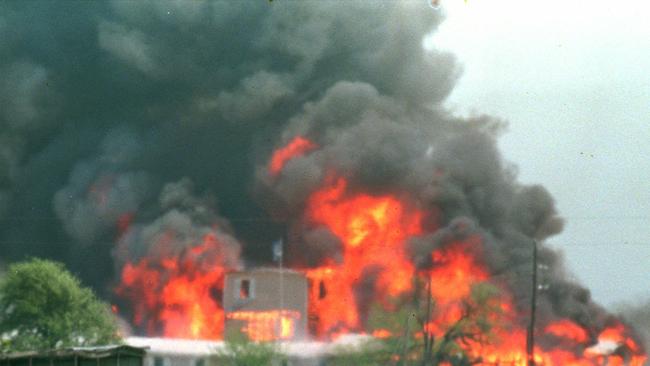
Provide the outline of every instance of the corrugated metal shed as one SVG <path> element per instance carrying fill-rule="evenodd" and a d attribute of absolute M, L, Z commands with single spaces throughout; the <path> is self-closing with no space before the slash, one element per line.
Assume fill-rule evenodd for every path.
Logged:
<path fill-rule="evenodd" d="M 76 347 L 45 351 L 36 351 L 22 352 L 0 355 L 0 366 L 142 366 L 144 357 L 146 353 L 146 348 L 126 345 L 105 345 L 107 346 L 87 347 Z"/>

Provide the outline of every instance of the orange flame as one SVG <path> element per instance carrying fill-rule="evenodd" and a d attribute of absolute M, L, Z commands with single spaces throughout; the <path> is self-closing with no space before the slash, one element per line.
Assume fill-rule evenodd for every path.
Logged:
<path fill-rule="evenodd" d="M 308 220 L 314 225 L 325 225 L 342 241 L 344 254 L 342 263 L 329 263 L 325 266 L 307 271 L 307 276 L 313 285 L 310 297 L 310 313 L 319 319 L 316 331 L 320 336 L 334 332 L 360 330 L 359 307 L 367 304 L 357 303 L 354 292 L 356 288 L 363 285 L 360 281 L 369 271 L 375 271 L 377 275 L 373 290 L 382 297 L 399 295 L 411 289 L 415 268 L 405 255 L 404 244 L 408 238 L 421 232 L 420 223 L 422 219 L 422 213 L 415 209 L 409 208 L 393 196 L 373 196 L 365 194 L 346 195 L 347 182 L 343 178 L 339 178 L 330 186 L 313 194 L 309 200 L 307 208 Z"/>
<path fill-rule="evenodd" d="M 489 282 L 501 291 L 490 301 L 489 306 L 494 311 L 486 317 L 493 325 L 491 331 L 485 331 L 475 324 L 466 329 L 473 337 L 461 339 L 457 344 L 475 364 L 525 366 L 529 363 L 526 351 L 526 329 L 520 324 L 528 315 L 516 309 L 508 287 L 494 278 L 483 261 L 483 240 L 480 235 L 472 234 L 446 242 L 431 254 L 432 267 L 426 271 L 417 271 L 407 257 L 404 245 L 408 239 L 424 232 L 421 224 L 424 212 L 393 195 L 374 196 L 363 193 L 349 192 L 346 180 L 340 177 L 311 195 L 306 205 L 306 221 L 313 226 L 324 225 L 342 242 L 342 259 L 339 263 L 331 259 L 320 267 L 304 270 L 311 283 L 309 298 L 310 327 L 321 337 L 333 339 L 342 334 L 366 331 L 365 317 L 369 301 L 379 302 L 389 311 L 391 305 L 385 301 L 388 297 L 414 293 L 414 277 L 431 284 L 431 296 L 434 304 L 430 322 L 423 328 L 438 341 L 468 316 L 466 306 L 472 302 L 474 285 Z M 534 349 L 534 359 L 537 366 L 567 365 L 572 366 L 592 366 L 604 364 L 641 366 L 647 357 L 621 324 L 603 330 L 598 341 L 609 341 L 625 347 L 627 354 L 617 351 L 606 355 L 586 351 L 593 345 L 589 331 L 569 319 L 560 319 L 547 324 L 538 324 L 537 337 L 542 340 Z M 378 338 L 397 336 L 386 329 L 378 329 L 371 333 Z M 363 282 L 369 277 L 373 280 L 368 283 Z"/>
<path fill-rule="evenodd" d="M 317 145 L 309 140 L 301 136 L 296 136 L 285 146 L 275 151 L 269 163 L 268 169 L 270 176 L 277 176 L 282 170 L 287 162 L 295 157 L 304 155 L 308 152 L 317 148 Z"/>
<path fill-rule="evenodd" d="M 629 334 L 625 326 L 621 322 L 603 329 L 598 336 L 598 343 L 594 346 L 586 349 L 584 353 L 586 357 L 599 360 L 604 364 L 617 366 L 622 365 L 642 366 L 648 358 L 642 351 L 639 346 Z"/>
<path fill-rule="evenodd" d="M 246 334 L 251 341 L 261 341 L 288 340 L 293 338 L 295 333 L 295 322 L 300 319 L 300 313 L 296 311 L 282 310 L 272 310 L 268 311 L 240 311 L 232 312 L 227 314 L 228 319 L 244 321 L 245 325 L 241 329 L 242 333 Z"/>
<path fill-rule="evenodd" d="M 411 209 L 394 197 L 390 196 L 373 196 L 364 194 L 346 195 L 347 182 L 340 177 L 334 184 L 313 194 L 309 200 L 307 210 L 308 220 L 314 225 L 325 225 L 342 241 L 344 254 L 342 263 L 330 263 L 325 266 L 307 271 L 307 276 L 314 285 L 310 295 L 311 313 L 319 319 L 317 333 L 323 335 L 336 331 L 360 330 L 359 308 L 368 304 L 359 304 L 354 294 L 356 288 L 365 285 L 359 282 L 370 271 L 376 271 L 376 280 L 373 286 L 376 294 L 395 296 L 409 291 L 412 287 L 414 267 L 406 257 L 404 245 L 407 239 L 421 232 L 422 213 L 415 209 Z"/>
<path fill-rule="evenodd" d="M 567 319 L 563 319 L 550 324 L 545 328 L 545 332 L 561 338 L 569 339 L 579 343 L 583 343 L 588 341 L 588 334 L 586 330 L 573 322 Z"/>
<path fill-rule="evenodd" d="M 432 285 L 432 296 L 438 303 L 443 305 L 461 300 L 470 296 L 471 286 L 484 281 L 489 277 L 488 273 L 473 257 L 468 254 L 468 250 L 481 245 L 481 237 L 474 235 L 461 242 L 456 243 L 449 245 L 444 249 L 436 251 L 432 253 L 432 260 L 435 266 L 429 273 L 431 277 Z"/>
<path fill-rule="evenodd" d="M 117 294 L 132 301 L 135 324 L 145 326 L 149 334 L 161 333 L 167 337 L 202 339 L 221 339 L 223 331 L 224 313 L 219 299 L 209 295 L 222 290 L 225 268 L 220 265 L 219 250 L 220 244 L 213 234 L 206 234 L 201 244 L 179 255 L 166 257 L 156 261 L 151 258 L 145 258 L 136 263 L 127 263 L 122 270 L 122 282 L 116 290 Z"/>
<path fill-rule="evenodd" d="M 351 190 L 345 178 L 331 179 L 307 199 L 303 218 L 308 227 L 325 227 L 341 241 L 341 260 L 328 259 L 318 268 L 303 269 L 310 282 L 308 312 L 310 328 L 317 337 L 333 339 L 342 334 L 367 331 L 366 319 L 371 305 L 378 304 L 389 310 L 394 306 L 390 298 L 406 295 L 420 296 L 423 290 L 418 284 L 429 283 L 433 310 L 418 337 L 422 338 L 424 332 L 431 333 L 437 343 L 468 316 L 468 307 L 472 304 L 475 286 L 489 282 L 501 291 L 488 304 L 493 312 L 476 323 L 488 322 L 492 324 L 489 332 L 473 322 L 463 322 L 472 335 L 457 342 L 456 346 L 478 365 L 502 365 L 525 366 L 529 363 L 526 351 L 526 329 L 522 325 L 529 315 L 516 304 L 507 285 L 495 278 L 483 260 L 483 239 L 479 234 L 458 235 L 443 243 L 432 252 L 430 269 L 417 271 L 407 252 L 406 243 L 413 237 L 434 232 L 438 228 L 422 226 L 424 218 L 436 218 L 436 212 L 425 212 L 405 197 L 395 194 L 372 195 Z M 145 324 L 151 334 L 160 329 L 165 336 L 218 339 L 222 337 L 224 318 L 245 322 L 241 330 L 253 341 L 289 340 L 294 337 L 300 313 L 281 309 L 261 311 L 236 311 L 225 315 L 219 300 L 208 294 L 222 292 L 225 269 L 218 256 L 219 244 L 212 235 L 207 235 L 201 244 L 179 255 L 164 256 L 160 259 L 146 258 L 136 263 L 127 263 L 122 270 L 122 283 L 118 289 L 119 294 L 134 300 L 134 317 L 136 324 Z M 534 361 L 537 366 L 566 365 L 571 366 L 621 365 L 642 366 L 647 357 L 625 326 L 619 323 L 603 329 L 588 329 L 569 319 L 555 319 L 551 322 L 538 321 L 536 335 L 539 341 L 534 350 Z M 288 161 L 311 151 L 318 146 L 302 136 L 298 136 L 273 154 L 268 166 L 268 173 L 273 177 L 280 173 Z M 402 336 L 383 328 L 372 331 L 372 335 L 378 338 Z M 452 365 L 450 360 L 441 360 L 440 365 Z"/>
<path fill-rule="evenodd" d="M 383 339 L 389 338 L 393 335 L 392 334 L 389 330 L 385 329 L 378 329 L 372 332 L 372 336 L 376 338 Z"/>

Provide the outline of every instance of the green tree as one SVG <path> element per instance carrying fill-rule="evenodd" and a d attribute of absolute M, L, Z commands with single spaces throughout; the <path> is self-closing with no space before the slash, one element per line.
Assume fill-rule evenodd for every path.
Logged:
<path fill-rule="evenodd" d="M 471 343 L 486 344 L 498 341 L 493 333 L 493 326 L 503 321 L 498 288 L 488 283 L 480 283 L 473 286 L 469 296 L 459 302 L 460 312 L 459 317 L 443 327 L 443 332 L 436 337 L 431 336 L 430 341 L 425 341 L 427 333 L 423 336 L 423 325 L 428 318 L 427 312 L 436 310 L 436 303 L 427 301 L 426 287 L 420 286 L 422 294 L 416 298 L 415 303 L 396 298 L 389 301 L 389 306 L 386 310 L 383 305 L 375 304 L 370 309 L 368 320 L 369 330 L 387 330 L 391 336 L 382 340 L 376 340 L 364 347 L 337 350 L 326 362 L 328 366 L 351 365 L 365 366 L 394 365 L 413 365 L 436 366 L 442 364 L 457 366 L 466 366 L 481 363 L 481 359 L 466 352 L 466 345 Z"/>
<path fill-rule="evenodd" d="M 462 366 L 478 364 L 482 362 L 481 358 L 476 358 L 466 352 L 463 346 L 469 343 L 488 344 L 496 340 L 492 331 L 495 323 L 499 322 L 503 311 L 500 305 L 498 288 L 487 283 L 481 283 L 473 286 L 470 297 L 462 301 L 461 306 L 462 310 L 459 318 L 447 327 L 442 335 L 433 341 L 431 349 L 425 352 L 423 364 L 435 366 L 444 362 L 453 366 Z"/>
<path fill-rule="evenodd" d="M 370 340 L 363 344 L 359 344 L 355 346 L 340 346 L 333 350 L 332 354 L 328 356 L 324 363 L 327 366 L 379 366 L 391 365 L 393 358 L 393 350 L 395 346 L 395 342 L 390 340 Z"/>
<path fill-rule="evenodd" d="M 239 340 L 226 342 L 225 349 L 216 351 L 215 358 L 216 364 L 231 366 L 252 366 L 265 365 L 280 366 L 285 365 L 287 359 L 276 344 L 272 343 L 262 343 L 252 342 L 243 339 Z"/>
<path fill-rule="evenodd" d="M 33 259 L 28 261 L 13 264 L 9 266 L 5 275 L 0 281 L 0 353 L 28 350 L 40 350 L 76 346 L 86 346 L 119 342 L 116 322 L 107 305 L 99 301 L 90 289 L 82 287 L 78 279 L 68 272 L 62 264 L 40 259 Z"/>

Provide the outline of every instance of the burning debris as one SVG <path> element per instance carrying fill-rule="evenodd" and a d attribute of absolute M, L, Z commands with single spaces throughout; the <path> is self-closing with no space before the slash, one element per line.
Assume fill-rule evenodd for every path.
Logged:
<path fill-rule="evenodd" d="M 538 365 L 595 365 L 600 363 L 641 365 L 646 357 L 635 331 L 591 301 L 590 292 L 567 278 L 561 257 L 542 243 L 563 228 L 552 198 L 543 187 L 522 185 L 516 181 L 516 169 L 502 160 L 495 142 L 505 123 L 486 116 L 459 119 L 441 105 L 452 89 L 460 68 L 449 53 L 423 50 L 422 38 L 441 24 L 441 12 L 431 12 L 425 2 L 346 2 L 346 6 L 324 1 L 269 5 L 258 2 L 119 2 L 44 5 L 36 13 L 15 1 L 0 4 L 0 29 L 16 29 L 21 38 L 1 37 L 0 73 L 0 106 L 0 122 L 10 127 L 0 133 L 0 183 L 0 213 L 11 211 L 30 220 L 2 229 L 8 259 L 27 254 L 59 258 L 116 304 L 116 311 L 131 321 L 137 333 L 171 337 L 223 339 L 226 320 L 246 321 L 248 334 L 257 340 L 282 339 L 306 321 L 311 336 L 325 341 L 353 333 L 400 336 L 387 329 L 369 329 L 370 309 L 379 308 L 389 312 L 414 299 L 431 305 L 420 336 L 441 339 L 479 305 L 472 296 L 483 285 L 497 290 L 485 301 L 494 310 L 489 340 L 470 326 L 459 345 L 465 353 L 481 364 L 525 364 L 526 323 L 529 315 L 533 239 L 541 241 L 539 259 L 544 266 L 544 289 L 539 291 L 536 357 Z M 270 241 L 286 234 L 286 264 L 309 281 L 307 315 L 297 316 L 293 309 L 224 309 L 224 281 L 228 272 L 270 263 Z M 84 61 L 78 64 L 65 56 L 79 53 L 73 44 L 86 47 Z M 15 79 L 22 80 L 19 94 L 4 87 Z M 65 26 L 50 19 L 69 18 L 68 14 L 78 14 Z M 50 60 L 34 50 L 55 49 Z M 51 92 L 33 87 L 51 81 Z M 58 220 L 36 219 L 49 214 Z"/>
<path fill-rule="evenodd" d="M 212 213 L 208 205 L 191 194 L 192 186 L 190 180 L 182 180 L 164 187 L 160 199 L 160 205 L 164 212 L 162 216 L 147 225 L 132 225 L 121 237 L 115 254 L 120 260 L 120 283 L 116 289 L 117 295 L 126 301 L 126 309 L 132 309 L 132 317 L 134 324 L 149 334 L 161 334 L 168 337 L 203 339 L 219 339 L 223 334 L 224 312 L 222 302 L 225 272 L 240 267 L 239 257 L 240 245 L 229 233 L 227 224 Z"/>
<path fill-rule="evenodd" d="M 322 190 L 315 192 L 307 203 L 306 212 L 307 225 L 315 227 L 324 226 L 343 242 L 342 262 L 326 261 L 322 266 L 307 270 L 307 277 L 314 283 L 319 284 L 318 295 L 310 298 L 313 316 L 320 318 L 317 333 L 323 335 L 333 332 L 344 333 L 354 330 L 359 330 L 362 323 L 357 307 L 369 304 L 358 304 L 356 291 L 367 275 L 373 279 L 365 285 L 363 290 L 379 295 L 396 296 L 411 289 L 414 268 L 405 255 L 403 248 L 407 237 L 419 234 L 420 230 L 421 213 L 417 211 L 410 212 L 396 199 L 390 196 L 378 197 L 362 194 L 346 197 L 347 184 L 345 179 L 335 179 Z"/>
<path fill-rule="evenodd" d="M 253 341 L 298 341 L 307 339 L 307 281 L 301 273 L 292 270 L 273 268 L 257 268 L 252 270 L 239 272 L 232 271 L 226 275 L 223 300 L 223 305 L 225 312 L 225 337 L 234 338 L 246 338 Z"/>
<path fill-rule="evenodd" d="M 505 253 L 487 253 L 488 250 L 530 251 L 533 237 L 529 237 L 528 248 L 509 248 L 498 230 L 488 231 L 480 225 L 479 217 L 457 217 L 445 223 L 445 211 L 398 187 L 390 187 L 383 193 L 364 193 L 362 184 L 351 185 L 347 179 L 337 177 L 335 170 L 329 170 L 324 176 L 323 187 L 315 189 L 305 202 L 303 214 L 295 218 L 306 235 L 315 228 L 325 228 L 343 244 L 337 256 L 327 257 L 306 267 L 301 267 L 301 256 L 296 256 L 296 266 L 303 269 L 312 284 L 310 292 L 310 317 L 316 319 L 315 335 L 326 338 L 334 338 L 347 333 L 368 332 L 367 316 L 371 304 L 380 304 L 390 310 L 390 298 L 418 295 L 417 282 L 429 283 L 428 293 L 435 306 L 423 329 L 437 339 L 443 339 L 467 317 L 473 291 L 478 285 L 489 284 L 498 289 L 499 295 L 490 300 L 493 309 L 487 320 L 495 323 L 490 341 L 479 334 L 488 330 L 473 330 L 474 334 L 462 340 L 462 350 L 480 364 L 526 364 L 526 322 L 528 318 L 528 292 L 517 287 L 520 283 L 511 269 L 501 267 Z M 535 349 L 535 362 L 540 365 L 598 365 L 605 359 L 611 364 L 643 365 L 646 358 L 630 330 L 591 303 L 581 294 L 583 290 L 563 280 L 561 266 L 553 253 L 546 249 L 544 257 L 550 265 L 557 266 L 558 273 L 552 273 L 548 291 L 540 291 L 543 320 L 537 326 L 545 334 L 537 334 L 538 344 Z M 554 215 L 554 210 L 532 214 L 542 231 L 557 218 L 539 215 Z M 554 299 L 558 292 L 570 292 L 575 287 L 577 299 Z M 388 330 L 380 329 L 372 333 L 379 337 L 392 336 Z M 567 300 L 584 307 L 569 310 L 565 308 Z M 529 263 L 530 257 L 525 255 L 520 266 Z"/>

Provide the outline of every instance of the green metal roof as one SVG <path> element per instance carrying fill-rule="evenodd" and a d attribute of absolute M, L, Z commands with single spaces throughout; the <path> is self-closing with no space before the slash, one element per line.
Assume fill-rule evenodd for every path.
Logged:
<path fill-rule="evenodd" d="M 144 356 L 146 352 L 147 347 L 136 347 L 125 345 L 102 345 L 104 346 L 80 347 L 75 347 L 51 350 L 43 351 L 34 351 L 20 352 L 0 355 L 0 360 L 12 359 L 13 360 L 23 358 L 60 358 L 77 356 L 87 358 L 101 358 L 110 357 L 115 355 Z"/>

